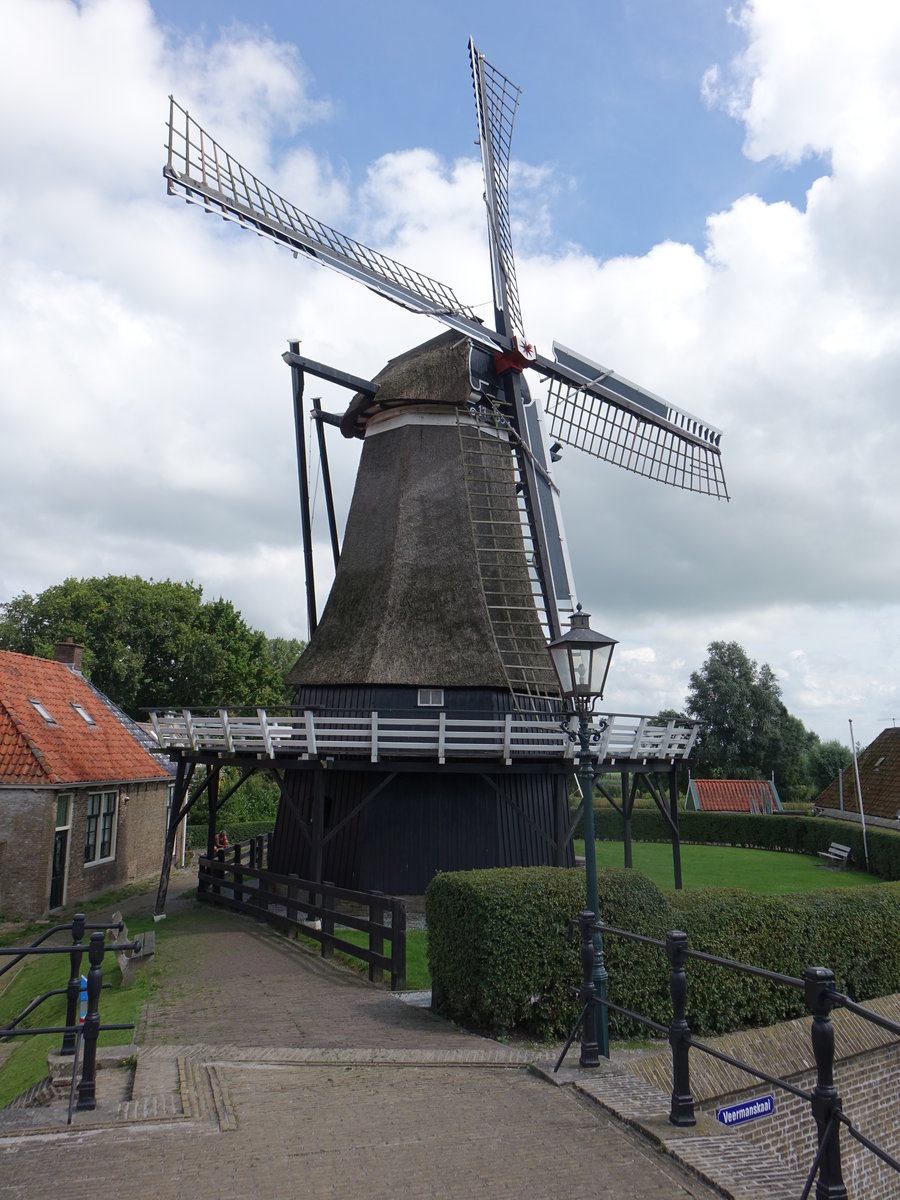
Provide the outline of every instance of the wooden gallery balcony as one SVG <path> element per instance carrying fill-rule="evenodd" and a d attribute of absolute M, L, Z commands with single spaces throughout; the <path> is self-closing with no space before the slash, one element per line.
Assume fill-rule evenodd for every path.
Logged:
<path fill-rule="evenodd" d="M 160 747 L 190 757 L 215 755 L 223 759 L 303 760 L 329 758 L 377 763 L 389 760 L 414 760 L 441 764 L 455 760 L 500 761 L 510 767 L 514 762 L 575 759 L 575 748 L 566 728 L 552 718 L 507 715 L 481 719 L 462 719 L 439 713 L 432 716 L 386 717 L 375 711 L 362 714 L 325 714 L 313 711 L 272 713 L 260 708 L 251 713 L 221 709 L 215 714 L 185 711 L 152 712 L 151 719 Z M 593 749 L 599 767 L 647 765 L 651 763 L 674 765 L 688 758 L 699 728 L 692 722 L 626 714 L 598 714 L 592 723 L 600 738 Z"/>

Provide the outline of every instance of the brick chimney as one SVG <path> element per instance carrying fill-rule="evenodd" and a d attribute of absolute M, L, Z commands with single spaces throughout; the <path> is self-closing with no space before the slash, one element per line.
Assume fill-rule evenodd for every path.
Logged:
<path fill-rule="evenodd" d="M 74 642 L 71 636 L 63 642 L 57 643 L 54 650 L 54 659 L 65 664 L 73 671 L 80 674 L 82 669 L 83 646 Z"/>

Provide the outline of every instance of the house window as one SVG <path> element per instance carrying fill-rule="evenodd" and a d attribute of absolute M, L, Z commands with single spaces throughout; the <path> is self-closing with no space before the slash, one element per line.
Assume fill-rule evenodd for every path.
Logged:
<path fill-rule="evenodd" d="M 118 793 L 114 791 L 89 795 L 85 836 L 84 861 L 86 865 L 112 860 L 115 856 L 117 825 Z"/>
<path fill-rule="evenodd" d="M 38 713 L 48 724 L 55 725 L 56 723 L 51 715 L 41 702 L 31 698 L 29 701 Z"/>
<path fill-rule="evenodd" d="M 96 723 L 94 719 L 81 704 L 72 701 L 72 707 L 79 716 L 90 726 L 96 726 Z"/>
<path fill-rule="evenodd" d="M 423 707 L 427 706 L 434 707 L 441 707 L 444 703 L 444 690 L 437 688 L 418 688 L 418 705 Z"/>

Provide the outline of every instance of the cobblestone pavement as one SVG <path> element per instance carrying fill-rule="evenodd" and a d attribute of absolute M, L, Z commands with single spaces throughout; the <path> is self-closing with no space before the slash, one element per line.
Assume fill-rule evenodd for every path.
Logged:
<path fill-rule="evenodd" d="M 0 1112 L 0 1199 L 36 1200 L 59 1194 L 75 1200 L 114 1194 L 138 1200 L 327 1197 L 546 1197 L 696 1198 L 750 1195 L 735 1187 L 713 1188 L 701 1178 L 716 1179 L 717 1154 L 704 1137 L 678 1161 L 665 1151 L 667 1098 L 623 1068 L 608 1064 L 596 1075 L 565 1066 L 553 1082 L 529 1065 L 538 1053 L 470 1035 L 243 917 L 174 896 L 170 902 L 171 920 L 158 925 L 152 996 L 137 1032 L 137 1067 L 133 1074 L 112 1067 L 97 1071 L 97 1111 L 76 1114 L 68 1130 L 59 1104 Z M 126 917 L 143 911 L 139 900 L 123 907 Z M 769 1200 L 782 1195 L 776 1180 L 766 1188 Z M 650 1133 L 650 1139 L 628 1127 L 619 1115 Z M 733 1172 L 744 1178 L 748 1163 L 741 1161 Z"/>

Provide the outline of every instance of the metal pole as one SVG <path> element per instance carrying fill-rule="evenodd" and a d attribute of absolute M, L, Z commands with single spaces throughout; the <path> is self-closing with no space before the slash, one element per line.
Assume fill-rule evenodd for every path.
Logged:
<path fill-rule="evenodd" d="M 78 1087 L 78 1100 L 76 1106 L 78 1110 L 92 1110 L 96 1108 L 95 1087 L 97 1042 L 99 1035 L 100 1021 L 98 1008 L 102 981 L 102 966 L 105 940 L 103 932 L 93 932 L 91 936 L 88 950 L 90 965 L 87 978 L 87 1011 L 83 1025 L 84 1055 L 82 1077 Z"/>
<path fill-rule="evenodd" d="M 599 906 L 593 806 L 593 786 L 594 774 L 590 749 L 590 734 L 587 710 L 582 706 L 578 706 L 580 755 L 579 772 L 583 801 L 587 904 L 594 916 L 594 921 L 599 923 Z M 597 928 L 593 936 L 594 959 L 593 968 L 593 982 L 597 1001 L 606 1002 L 608 975 L 605 964 L 602 936 Z M 608 1011 L 605 1003 L 594 1004 L 599 1053 L 609 1059 Z"/>
<path fill-rule="evenodd" d="M 852 718 L 849 723 L 851 738 L 851 745 L 861 820 L 866 868 L 867 872 L 869 868 L 869 860 L 867 842 L 867 838 L 864 809 L 861 788 L 856 747 L 853 732 Z"/>
<path fill-rule="evenodd" d="M 72 934 L 73 946 L 70 952 L 70 978 L 67 985 L 67 1007 L 65 1024 L 70 1029 L 64 1034 L 60 1052 L 63 1055 L 75 1055 L 76 1027 L 80 990 L 81 966 L 83 951 L 81 944 L 85 930 L 85 914 L 76 912 L 72 924 Z"/>
<path fill-rule="evenodd" d="M 593 980 L 594 954 L 593 931 L 596 916 L 588 909 L 579 915 L 579 928 L 581 939 L 582 981 L 580 997 L 583 1007 L 582 1034 L 580 1058 L 579 1062 L 582 1067 L 595 1067 L 599 1065 L 599 1051 L 596 1026 L 596 996 Z"/>
<path fill-rule="evenodd" d="M 817 1080 L 812 1099 L 812 1111 L 816 1122 L 820 1154 L 819 1173 L 816 1188 L 816 1200 L 847 1200 L 848 1193 L 842 1178 L 839 1132 L 840 1124 L 836 1115 L 841 1111 L 842 1105 L 833 1080 L 834 1046 L 834 1033 L 831 1017 L 833 1003 L 831 995 L 834 989 L 834 972 L 824 967 L 809 967 L 805 973 L 805 993 L 806 1001 L 813 1014 L 811 1037 L 817 1072 Z"/>
<path fill-rule="evenodd" d="M 291 365 L 293 389 L 296 445 L 300 495 L 301 525 L 303 544 L 308 623 L 310 637 L 315 631 L 317 626 L 317 612 L 315 590 L 311 525 L 303 404 L 304 372 L 299 366 Z M 299 342 L 290 342 L 289 346 L 292 354 L 299 355 Z"/>
<path fill-rule="evenodd" d="M 333 558 L 334 566 L 337 570 L 340 555 L 340 548 L 337 530 L 335 510 L 323 423 L 321 419 L 322 411 L 320 397 L 313 397 L 312 402 L 316 418 L 316 430 L 319 453 L 322 471 L 322 478 Z"/>
<path fill-rule="evenodd" d="M 670 991 L 673 1007 L 673 1018 L 668 1035 L 673 1057 L 673 1088 L 671 1098 L 670 1123 L 677 1126 L 692 1126 L 696 1124 L 693 1098 L 690 1091 L 689 1066 L 689 1054 L 690 1028 L 686 1018 L 686 994 L 687 990 L 685 966 L 688 943 L 687 935 L 681 931 L 668 931 L 666 937 L 666 952 L 670 967 Z"/>
<path fill-rule="evenodd" d="M 680 849 L 680 839 L 678 809 L 678 793 L 677 764 L 673 763 L 670 775 L 669 791 L 670 815 L 673 828 L 672 833 L 674 884 L 676 890 L 681 890 L 683 885 Z"/>

